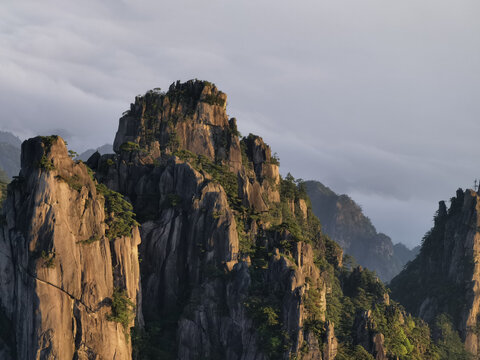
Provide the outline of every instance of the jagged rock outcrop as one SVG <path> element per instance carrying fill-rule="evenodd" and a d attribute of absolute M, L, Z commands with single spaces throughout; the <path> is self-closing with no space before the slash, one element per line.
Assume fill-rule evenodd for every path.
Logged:
<path fill-rule="evenodd" d="M 393 245 L 392 241 L 386 234 L 378 233 L 368 217 L 364 215 L 361 208 L 348 195 L 338 195 L 318 181 L 305 181 L 304 185 L 311 200 L 314 213 L 321 221 L 323 231 L 341 246 L 345 253 L 354 257 L 358 264 L 375 271 L 382 280 L 388 282 L 401 271 L 406 263 L 414 258 L 418 250 L 410 250 L 401 244 Z"/>
<path fill-rule="evenodd" d="M 0 242 L 0 323 L 13 330 L 8 333 L 0 331 L 0 355 L 20 359 L 43 358 L 88 359 L 208 359 L 249 360 L 286 359 L 321 360 L 371 358 L 372 354 L 393 357 L 409 354 L 418 359 L 432 349 L 428 331 L 412 318 L 400 322 L 397 304 L 390 304 L 385 286 L 368 269 L 342 267 L 343 252 L 337 244 L 324 235 L 303 186 L 290 175 L 283 179 L 278 173 L 278 160 L 259 136 L 251 135 L 240 139 L 234 118 L 228 119 L 225 110 L 226 96 L 210 83 L 202 81 L 172 84 L 167 94 L 154 89 L 138 97 L 121 119 L 114 146 L 115 154 L 93 154 L 85 164 L 70 160 L 63 140 L 57 137 L 34 138 L 24 143 L 21 176 L 10 185 L 2 223 Z M 356 314 L 370 308 L 375 330 L 365 346 L 355 342 L 354 329 Z"/>
<path fill-rule="evenodd" d="M 207 82 L 192 81 L 182 84 L 173 84 L 167 93 L 152 91 L 137 99 L 121 119 L 114 145 L 116 155 L 94 155 L 86 162 L 96 173 L 97 180 L 130 198 L 141 223 L 141 259 L 143 299 L 148 299 L 143 306 L 147 326 L 168 314 L 177 313 L 177 356 L 181 359 L 215 358 L 230 359 L 264 359 L 281 345 L 273 343 L 274 350 L 265 348 L 265 335 L 258 334 L 254 313 L 266 309 L 279 309 L 267 330 L 275 341 L 282 341 L 282 330 L 289 338 L 283 357 L 297 353 L 304 343 L 305 336 L 309 337 L 313 353 L 319 353 L 319 346 L 308 332 L 303 333 L 303 322 L 307 315 L 303 303 L 307 287 L 315 287 L 321 294 L 314 300 L 320 308 L 321 318 L 325 320 L 327 286 L 325 278 L 314 263 L 314 251 L 311 245 L 300 242 L 288 250 L 280 246 L 295 240 L 289 230 L 269 231 L 273 224 L 282 224 L 281 210 L 273 219 L 268 213 L 274 208 L 280 210 L 280 178 L 277 164 L 269 148 L 260 137 L 251 135 L 239 141 L 235 118 L 228 120 L 225 110 L 226 95 Z M 266 292 L 282 294 L 279 303 L 274 305 L 256 303 L 264 295 L 252 294 L 252 289 L 260 284 Z M 252 253 L 257 241 L 263 244 L 267 270 L 259 269 L 252 273 L 256 261 Z M 304 199 L 291 199 L 291 203 L 305 223 L 313 216 Z M 341 252 L 334 254 L 337 264 L 341 264 Z M 254 220 L 246 214 L 256 214 Z"/>
<path fill-rule="evenodd" d="M 404 304 L 407 310 L 433 324 L 440 314 L 446 314 L 450 316 L 454 326 L 458 330 L 467 350 L 478 357 L 479 353 L 479 323 L 478 318 L 480 307 L 480 267 L 479 263 L 480 235 L 478 231 L 480 227 L 480 197 L 476 191 L 459 189 L 454 197 L 448 210 L 444 202 L 440 202 L 434 221 L 434 227 L 425 235 L 419 255 L 397 277 L 393 279 L 391 285 L 393 298 Z"/>
<path fill-rule="evenodd" d="M 325 321 L 327 284 L 319 269 L 314 265 L 313 261 L 314 257 L 311 245 L 300 242 L 296 244 L 293 250 L 294 261 L 280 254 L 279 249 L 274 248 L 272 257 L 269 264 L 266 276 L 267 283 L 272 287 L 271 291 L 274 293 L 281 293 L 285 294 L 282 302 L 282 321 L 292 344 L 291 353 L 294 354 L 299 352 L 305 340 L 310 335 L 308 331 L 304 331 L 304 324 L 308 317 L 308 311 L 304 305 L 304 300 L 308 295 L 308 289 L 313 288 L 318 289 L 319 293 L 317 297 L 311 301 L 316 301 L 316 305 L 319 310 L 319 320 Z M 327 325 L 327 341 L 333 342 L 334 332 L 333 326 Z M 328 348 L 333 344 L 327 343 Z"/>
<path fill-rule="evenodd" d="M 386 360 L 388 359 L 386 350 L 384 344 L 384 335 L 381 333 L 379 333 L 374 320 L 373 319 L 371 310 L 367 310 L 357 315 L 354 326 L 355 332 L 355 342 L 360 345 L 374 355 L 376 360 Z"/>
<path fill-rule="evenodd" d="M 337 354 L 337 350 L 338 342 L 335 336 L 334 330 L 334 326 L 332 323 L 328 322 L 326 325 L 326 345 L 323 352 L 323 359 L 326 360 L 334 360 Z"/>
<path fill-rule="evenodd" d="M 140 242 L 139 230 L 134 226 L 130 231 L 130 235 L 110 239 L 106 238 L 105 210 L 105 198 L 97 189 L 85 165 L 73 162 L 68 155 L 64 141 L 57 137 L 37 137 L 24 142 L 22 146 L 22 166 L 19 177 L 8 188 L 8 194 L 3 211 L 4 220 L 0 234 L 0 299 L 5 316 L 11 320 L 14 337 L 12 344 L 17 359 L 131 359 L 131 344 L 128 337 L 129 327 L 133 325 L 133 313 L 123 325 L 116 321 L 116 304 L 111 301 L 128 299 L 140 305 L 139 288 L 139 272 L 137 246 Z M 125 298 L 115 298 L 114 291 Z"/>
<path fill-rule="evenodd" d="M 374 336 L 373 341 L 374 347 L 374 351 L 376 355 L 375 359 L 378 360 L 386 360 L 388 359 L 387 354 L 387 352 L 384 346 L 384 335 L 380 333 L 379 333 Z"/>
<path fill-rule="evenodd" d="M 342 269 L 342 249 L 322 233 L 320 224 L 314 215 L 307 195 L 291 175 L 282 180 L 278 171 L 278 161 L 260 137 L 252 135 L 239 139 L 235 119 L 228 120 L 225 110 L 226 96 L 208 82 L 190 81 L 172 85 L 167 93 L 152 91 L 138 97 L 121 119 L 114 146 L 116 153 L 107 155 L 93 154 L 87 163 L 95 172 L 98 181 L 126 196 L 132 203 L 141 225 L 142 243 L 140 247 L 142 283 L 143 306 L 145 324 L 136 353 L 136 358 L 148 358 L 148 354 L 157 353 L 167 359 L 197 359 L 206 358 L 236 360 L 290 359 L 334 359 L 337 353 L 346 359 L 354 359 L 357 353 L 368 354 L 360 344 L 354 349 L 339 342 L 350 338 L 356 312 L 360 308 L 373 308 L 385 299 L 385 288 L 370 272 Z M 427 349 L 430 344 L 423 344 L 419 349 Z M 408 344 L 408 338 L 400 340 Z"/>

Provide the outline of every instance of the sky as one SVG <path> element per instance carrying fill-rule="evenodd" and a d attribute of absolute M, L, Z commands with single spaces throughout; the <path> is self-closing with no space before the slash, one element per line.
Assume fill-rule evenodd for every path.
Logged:
<path fill-rule="evenodd" d="M 23 138 L 41 134 L 59 134 L 67 138 L 70 147 L 79 152 L 113 142 L 119 118 L 136 96 L 156 87 L 166 89 L 174 81 L 196 78 L 212 81 L 228 95 L 227 113 L 236 118 L 242 134 L 254 133 L 260 135 L 280 157 L 282 174 L 290 172 L 297 178 L 319 180 L 339 193 L 347 193 L 361 205 L 378 230 L 411 247 L 419 244 L 423 235 L 432 225 L 432 218 L 440 200 L 452 197 L 458 187 L 472 187 L 474 179 L 480 177 L 476 145 L 480 128 L 480 2 L 476 0 L 439 1 L 435 0 L 329 0 L 272 1 L 184 0 L 167 1 L 149 0 L 41 0 L 2 0 L 0 11 L 0 130 L 11 131 Z"/>

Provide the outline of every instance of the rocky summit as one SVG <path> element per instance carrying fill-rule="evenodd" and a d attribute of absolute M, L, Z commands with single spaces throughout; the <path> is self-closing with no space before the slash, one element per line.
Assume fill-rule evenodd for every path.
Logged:
<path fill-rule="evenodd" d="M 37 137 L 23 142 L 20 174 L 8 186 L 0 223 L 0 358 L 5 359 L 216 359 L 239 360 L 290 359 L 318 360 L 377 359 L 448 359 L 451 353 L 459 354 L 454 332 L 434 334 L 425 321 L 410 315 L 400 304 L 390 300 L 389 291 L 373 272 L 359 266 L 344 265 L 342 248 L 323 233 L 303 184 L 291 175 L 283 178 L 279 175 L 279 162 L 259 135 L 240 136 L 235 119 L 226 115 L 226 95 L 209 82 L 193 80 L 172 84 L 166 93 L 156 89 L 137 97 L 120 119 L 112 154 L 94 153 L 85 163 L 71 159 L 63 140 L 59 136 Z M 476 341 L 466 332 L 467 343 Z"/>

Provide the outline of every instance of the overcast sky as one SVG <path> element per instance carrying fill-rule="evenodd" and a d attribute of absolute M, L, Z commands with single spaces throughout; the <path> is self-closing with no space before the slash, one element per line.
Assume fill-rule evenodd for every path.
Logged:
<path fill-rule="evenodd" d="M 155 87 L 167 88 L 172 81 L 196 78 L 212 81 L 228 95 L 228 114 L 237 118 L 240 131 L 245 135 L 251 132 L 261 135 L 280 157 L 282 173 L 291 172 L 295 177 L 320 180 L 337 192 L 349 194 L 360 204 L 379 230 L 410 246 L 415 246 L 430 227 L 439 200 L 451 198 L 458 187 L 473 186 L 473 179 L 480 176 L 478 142 L 480 127 L 480 1 L 396 0 L 229 1 L 225 0 L 160 1 L 156 0 L 56 0 L 2 0 L 0 10 L 0 129 L 12 131 L 23 138 L 38 134 L 59 133 L 68 138 L 70 147 L 78 151 L 112 142 L 120 116 L 137 95 Z"/>

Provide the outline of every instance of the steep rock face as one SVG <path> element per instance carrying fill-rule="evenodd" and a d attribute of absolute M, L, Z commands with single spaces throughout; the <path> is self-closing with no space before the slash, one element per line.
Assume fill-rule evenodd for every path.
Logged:
<path fill-rule="evenodd" d="M 480 307 L 480 267 L 479 263 L 480 237 L 478 230 L 480 225 L 480 199 L 478 194 L 471 190 L 463 191 L 459 189 L 455 197 L 451 199 L 451 205 L 448 211 L 444 201 L 440 202 L 434 221 L 434 227 L 425 235 L 419 255 L 391 283 L 393 297 L 401 301 L 409 311 L 432 323 L 442 314 L 448 314 L 452 320 L 454 327 L 458 330 L 467 350 L 474 355 L 479 356 L 479 325 L 478 318 Z"/>
<path fill-rule="evenodd" d="M 401 271 L 404 265 L 417 254 L 399 243 L 394 246 L 390 238 L 382 233 L 378 233 L 372 223 L 363 213 L 361 208 L 350 198 L 346 195 L 338 195 L 322 184 L 316 181 L 307 181 L 305 184 L 307 192 L 312 202 L 312 207 L 315 214 L 321 220 L 323 231 L 341 246 L 347 254 L 353 256 L 360 265 L 376 271 L 380 278 L 384 281 L 388 281 Z"/>
<path fill-rule="evenodd" d="M 314 263 L 315 256 L 330 251 L 321 247 L 317 249 L 296 239 L 288 229 L 271 230 L 286 220 L 282 214 L 280 190 L 281 181 L 276 160 L 272 157 L 270 149 L 259 136 L 250 135 L 240 140 L 237 133 L 235 119 L 227 119 L 224 103 L 227 97 L 208 82 L 174 83 L 166 94 L 154 90 L 137 99 L 121 120 L 114 145 L 117 155 L 94 155 L 86 162 L 96 173 L 97 180 L 130 198 L 141 223 L 142 244 L 140 248 L 143 296 L 145 300 L 143 307 L 147 330 L 152 323 L 164 328 L 163 318 L 175 314 L 174 319 L 177 343 L 170 351 L 181 359 L 218 358 L 225 359 L 248 359 L 285 358 L 300 351 L 306 341 L 310 350 L 302 352 L 313 359 L 322 352 L 324 339 L 319 339 L 302 327 L 308 313 L 303 304 L 309 288 L 315 288 L 319 295 L 310 301 L 319 308 L 319 320 L 325 321 L 327 287 L 325 277 Z M 293 209 L 292 216 L 299 216 L 306 225 L 313 215 L 304 199 L 294 197 L 289 201 Z M 258 332 L 259 320 L 265 310 L 272 311 L 269 326 Z M 341 265 L 342 253 L 335 246 L 331 250 L 337 265 Z M 265 298 L 267 293 L 278 294 L 279 302 L 269 303 Z M 333 326 L 329 334 L 331 341 L 334 333 Z"/>
<path fill-rule="evenodd" d="M 177 332 L 178 340 L 178 358 L 183 359 L 198 359 L 203 357 L 233 359 L 267 359 L 259 349 L 254 324 L 248 316 L 243 303 L 248 295 L 251 279 L 246 263 L 242 262 L 235 265 L 230 275 L 232 280 L 226 283 L 218 274 L 203 282 L 201 287 L 197 286 L 190 301 L 180 319 Z"/>
<path fill-rule="evenodd" d="M 266 276 L 267 282 L 272 287 L 271 291 L 274 293 L 281 293 L 285 294 L 282 300 L 282 320 L 286 331 L 292 344 L 291 350 L 291 354 L 295 354 L 299 352 L 304 343 L 305 339 L 309 338 L 310 334 L 308 330 L 304 329 L 304 324 L 310 315 L 304 304 L 304 300 L 308 295 L 308 289 L 311 288 L 319 289 L 319 296 L 312 300 L 319 309 L 320 316 L 318 320 L 325 321 L 327 284 L 319 269 L 313 264 L 313 250 L 310 244 L 306 244 L 299 242 L 296 243 L 292 253 L 294 261 L 280 254 L 279 249 L 274 248 Z M 334 330 L 332 326 L 327 332 L 327 343 L 329 338 L 334 337 Z M 326 345 L 330 348 L 330 343 Z"/>
<path fill-rule="evenodd" d="M 337 354 L 337 350 L 338 342 L 335 336 L 334 329 L 334 325 L 331 323 L 327 323 L 326 334 L 326 345 L 323 352 L 323 359 L 326 360 L 334 360 Z"/>
<path fill-rule="evenodd" d="M 142 252 L 146 265 L 154 264 L 156 269 L 149 269 L 146 273 L 152 276 L 144 278 L 145 292 L 151 304 L 162 304 L 166 312 L 170 310 L 177 304 L 180 285 L 188 289 L 197 284 L 206 276 L 201 266 L 210 263 L 214 266 L 225 266 L 230 269 L 236 264 L 238 252 L 238 239 L 235 219 L 228 205 L 226 196 L 221 186 L 206 182 L 204 177 L 185 163 L 177 162 L 170 165 L 161 176 L 159 185 L 163 187 L 162 194 L 175 194 L 181 202 L 191 201 L 191 203 L 166 208 L 161 211 L 158 220 L 145 222 L 142 227 L 142 238 L 146 239 L 142 247 Z M 163 278 L 156 278 L 163 272 Z M 153 294 L 159 294 L 159 298 Z"/>
<path fill-rule="evenodd" d="M 367 310 L 357 316 L 356 321 L 354 326 L 355 332 L 355 339 L 356 343 L 360 345 L 371 353 L 375 355 L 375 360 L 386 360 L 388 359 L 386 350 L 384 344 L 384 335 L 378 332 L 376 328 L 375 322 L 372 318 L 372 314 L 371 310 Z"/>
<path fill-rule="evenodd" d="M 12 322 L 17 359 L 77 358 L 131 359 L 131 345 L 128 337 L 129 327 L 133 325 L 133 313 L 124 327 L 115 320 L 114 290 L 121 291 L 123 297 L 139 304 L 139 272 L 137 246 L 141 241 L 137 227 L 132 229 L 129 236 L 122 236 L 109 240 L 106 236 L 104 197 L 99 193 L 85 166 L 74 162 L 69 158 L 65 144 L 60 137 L 38 137 L 24 142 L 22 146 L 22 167 L 19 178 L 9 185 L 8 196 L 4 208 L 5 221 L 1 228 L 0 243 L 0 297 L 5 314 Z"/>
<path fill-rule="evenodd" d="M 385 300 L 385 288 L 370 271 L 359 269 L 342 268 L 342 249 L 322 233 L 320 223 L 313 213 L 310 201 L 302 186 L 289 174 L 284 180 L 278 174 L 278 161 L 260 137 L 252 135 L 239 139 L 235 119 L 227 119 L 224 104 L 225 96 L 208 82 L 190 81 L 172 85 L 167 93 L 152 91 L 138 97 L 121 119 L 114 146 L 116 154 L 105 155 L 93 154 L 87 163 L 96 173 L 98 181 L 126 196 L 132 203 L 141 225 L 142 243 L 140 247 L 143 308 L 145 327 L 136 327 L 134 356 L 139 359 L 224 359 L 231 360 L 298 359 L 354 359 L 381 351 L 382 337 L 376 339 L 377 347 L 370 346 L 367 350 L 353 341 L 352 332 L 356 313 L 361 309 L 376 309 L 378 326 L 387 324 L 388 310 L 376 306 Z M 394 333 L 384 331 L 386 344 L 412 341 L 418 325 L 414 322 L 406 330 L 409 338 L 396 339 Z M 423 340 L 414 352 L 421 357 L 430 344 Z M 395 357 L 403 352 L 391 349 L 388 356 Z"/>

